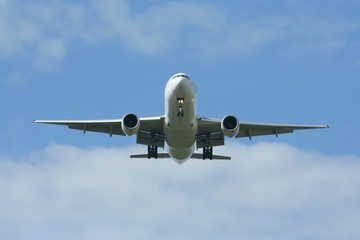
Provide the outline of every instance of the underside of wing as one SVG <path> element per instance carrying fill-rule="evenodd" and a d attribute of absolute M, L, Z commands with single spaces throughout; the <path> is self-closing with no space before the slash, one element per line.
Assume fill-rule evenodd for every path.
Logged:
<path fill-rule="evenodd" d="M 328 128 L 328 125 L 303 125 L 281 124 L 255 123 L 251 122 L 239 122 L 239 133 L 234 137 L 238 138 L 243 137 L 249 137 L 250 139 L 254 136 L 269 135 L 274 135 L 278 136 L 278 134 L 291 133 L 295 130 L 311 129 Z M 204 147 L 224 145 L 224 135 L 221 129 L 221 125 L 222 119 L 202 118 L 198 117 L 198 127 L 197 144 L 198 148 Z"/>
<path fill-rule="evenodd" d="M 81 130 L 85 132 L 88 131 L 104 133 L 112 135 L 126 135 L 122 128 L 122 119 L 110 119 L 108 120 L 34 120 L 33 123 L 39 123 L 60 125 L 64 125 L 71 129 Z M 138 134 L 141 134 L 141 136 L 145 136 L 147 134 L 152 134 L 163 135 L 163 117 L 151 117 L 149 118 L 140 118 L 140 126 Z"/>
<path fill-rule="evenodd" d="M 197 117 L 198 123 L 198 132 L 196 137 L 197 147 L 198 148 L 209 147 L 220 146 L 224 145 L 225 142 L 223 133 L 221 131 L 221 119 L 207 118 Z"/>
<path fill-rule="evenodd" d="M 162 135 L 164 134 L 163 130 L 164 118 L 163 116 L 158 116 L 160 117 L 154 117 L 140 118 L 140 131 L 142 131 L 159 134 Z"/>
<path fill-rule="evenodd" d="M 123 132 L 122 128 L 121 123 L 122 125 L 122 120 L 120 119 L 110 119 L 108 120 L 35 120 L 32 122 L 37 123 L 51 124 L 60 125 L 64 125 L 71 129 L 81 130 L 85 132 L 88 131 L 104 133 L 110 134 L 110 136 L 114 134 L 119 135 L 127 135 Z"/>
<path fill-rule="evenodd" d="M 198 117 L 198 135 L 209 134 L 221 132 L 221 119 L 208 118 Z"/>
<path fill-rule="evenodd" d="M 140 129 L 138 133 L 137 134 L 137 141 L 136 139 L 137 144 L 139 144 L 151 146 L 155 146 L 164 148 L 165 143 L 164 126 L 164 117 L 151 117 L 149 118 L 140 118 Z"/>
<path fill-rule="evenodd" d="M 251 139 L 252 136 L 270 135 L 274 135 L 278 136 L 278 134 L 291 133 L 295 130 L 314 129 L 324 128 L 328 128 L 328 125 L 303 125 L 281 124 L 273 124 L 261 123 L 243 122 L 239 122 L 240 129 L 239 132 L 235 137 L 237 138 L 244 137 L 248 137 Z"/>

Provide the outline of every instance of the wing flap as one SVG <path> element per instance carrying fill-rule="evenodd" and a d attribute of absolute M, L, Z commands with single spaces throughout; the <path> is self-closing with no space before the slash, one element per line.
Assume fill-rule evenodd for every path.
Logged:
<path fill-rule="evenodd" d="M 122 131 L 121 127 L 112 125 L 108 126 L 104 126 L 98 125 L 100 126 L 94 125 L 87 125 L 83 124 L 85 125 L 68 125 L 68 127 L 69 129 L 82 130 L 85 132 L 87 131 L 103 133 L 119 135 L 124 135 L 126 134 Z"/>
<path fill-rule="evenodd" d="M 213 133 L 217 133 L 221 132 L 221 119 L 206 118 L 198 117 L 198 135 L 209 134 Z"/>
<path fill-rule="evenodd" d="M 110 134 L 110 135 L 114 134 L 119 135 L 126 135 L 122 130 L 121 125 L 123 120 L 119 119 L 110 119 L 108 120 L 35 120 L 32 122 L 37 123 L 51 124 L 58 125 L 64 125 L 71 129 L 81 130 L 85 132 L 90 131 Z"/>
<path fill-rule="evenodd" d="M 162 116 L 158 117 L 156 117 L 140 118 L 140 130 L 142 131 L 156 133 L 163 135 L 164 133 L 163 131 L 164 117 Z"/>
<path fill-rule="evenodd" d="M 238 138 L 243 137 L 247 137 L 251 138 L 253 136 L 270 135 L 274 135 L 278 136 L 278 134 L 293 133 L 294 130 L 315 129 L 324 128 L 328 128 L 328 125 L 304 125 L 282 124 L 255 123 L 253 122 L 239 122 L 240 126 L 239 133 L 234 137 Z M 197 136 L 198 140 L 198 144 L 206 146 L 212 146 L 211 143 L 209 144 L 210 137 L 205 137 L 214 134 L 221 134 L 221 119 L 217 119 L 207 118 L 198 117 L 198 132 Z"/>
<path fill-rule="evenodd" d="M 224 145 L 225 141 L 224 140 L 224 135 L 220 132 L 216 133 L 206 134 L 196 136 L 197 148 L 209 147 L 212 146 L 212 147 L 216 146 L 220 146 Z"/>
<path fill-rule="evenodd" d="M 244 122 L 240 122 L 240 130 L 238 134 L 237 133 L 236 138 L 244 137 L 248 137 L 251 139 L 252 136 L 271 135 L 275 135 L 287 133 L 293 133 L 294 130 L 315 129 L 323 128 L 327 128 L 330 126 L 326 125 L 304 125 L 282 124 L 274 124 L 260 123 Z"/>
<path fill-rule="evenodd" d="M 248 128 L 250 129 L 240 129 L 239 133 L 236 136 L 236 138 L 245 137 L 259 136 L 266 135 L 273 135 L 289 133 L 293 133 L 293 130 L 291 129 L 277 129 L 279 130 L 273 129 L 266 129 L 260 130 L 254 129 Z"/>
<path fill-rule="evenodd" d="M 111 119 L 107 120 L 34 120 L 33 123 L 39 123 L 60 125 L 64 125 L 71 129 L 81 130 L 85 132 L 88 131 L 104 133 L 110 134 L 110 136 L 114 134 L 117 135 L 126 135 L 122 129 L 122 119 Z M 140 131 L 144 131 L 148 132 L 157 133 L 163 136 L 163 117 L 151 117 L 147 118 L 140 118 Z"/>

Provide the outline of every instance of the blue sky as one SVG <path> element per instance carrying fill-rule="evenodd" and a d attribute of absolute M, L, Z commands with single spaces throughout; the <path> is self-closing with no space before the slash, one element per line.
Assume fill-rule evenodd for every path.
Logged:
<path fill-rule="evenodd" d="M 305 239 L 332 238 L 320 229 L 331 228 L 333 238 L 356 239 L 360 234 L 350 223 L 359 220 L 359 196 L 352 192 L 359 188 L 359 177 L 349 172 L 360 169 L 359 127 L 360 19 L 358 15 L 360 4 L 356 1 L 245 1 L 130 1 L 16 1 L 0 0 L 0 101 L 1 115 L 0 136 L 0 190 L 8 193 L 0 206 L 10 209 L 8 213 L 0 214 L 0 223 L 10 225 L 0 229 L 0 235 L 16 239 L 24 239 L 14 230 L 17 225 L 25 235 L 35 228 L 37 239 L 49 237 L 49 232 L 41 227 L 43 222 L 49 222 L 54 232 L 63 232 L 85 239 L 90 230 L 101 236 L 106 229 L 117 235 L 118 225 L 131 239 L 143 239 L 136 229 L 149 233 L 155 240 L 162 237 L 183 238 L 173 226 L 163 228 L 151 221 L 175 221 L 171 214 L 180 214 L 179 221 L 201 220 L 201 216 L 208 216 L 210 222 L 222 217 L 225 223 L 250 221 L 246 231 L 238 226 L 218 225 L 213 237 L 260 239 Z M 84 134 L 61 127 L 31 124 L 33 119 L 94 119 L 121 118 L 130 111 L 141 117 L 162 115 L 164 111 L 164 88 L 168 79 L 177 72 L 186 72 L 196 82 L 198 90 L 198 115 L 220 118 L 230 114 L 237 116 L 240 121 L 305 124 L 329 124 L 331 129 L 298 132 L 278 137 L 228 140 L 229 146 L 214 151 L 225 151 L 235 156 L 232 163 L 188 162 L 184 168 L 162 161 L 129 163 L 129 150 L 144 151 L 145 147 L 135 147 L 135 137 L 114 137 L 93 133 Z M 127 193 L 135 199 L 144 199 L 151 195 L 152 200 L 141 214 L 133 216 L 124 208 L 115 209 L 116 214 L 130 216 L 121 220 L 101 214 L 114 199 L 121 202 L 123 198 L 113 191 Z M 202 236 L 199 231 L 209 232 L 213 222 L 196 230 L 190 225 L 181 225 L 189 239 Z M 78 205 L 78 200 L 91 199 L 74 219 L 69 215 Z M 287 206 L 283 207 L 266 203 L 269 191 L 264 185 L 268 179 L 270 189 L 278 188 L 269 199 Z M 73 182 L 81 182 L 95 174 L 97 182 L 87 181 L 73 187 L 64 176 L 68 171 Z M 235 182 L 247 193 L 247 198 L 221 189 L 236 188 Z M 277 183 L 286 181 L 291 175 L 309 177 L 314 185 L 300 177 L 291 177 L 294 188 Z M 149 182 L 144 178 L 136 179 L 121 168 L 122 164 L 135 174 L 143 174 L 153 180 Z M 99 226 L 93 221 L 85 221 L 86 214 L 89 218 L 102 216 L 107 226 Z M 162 212 L 157 200 L 163 197 L 171 202 L 166 206 L 171 210 Z M 262 222 L 257 228 L 255 223 L 260 219 L 278 219 L 279 225 Z M 124 176 L 112 175 L 112 180 L 107 177 L 107 172 L 113 172 L 111 164 Z M 112 189 L 120 181 L 129 181 L 132 185 Z M 334 198 L 327 189 L 333 189 L 337 200 L 345 204 L 331 202 L 328 198 Z M 63 197 L 67 202 L 59 205 L 54 202 L 54 196 Z M 35 203 L 40 200 L 48 207 L 46 211 Z M 129 204 L 128 209 L 135 209 L 128 198 L 121 205 Z M 259 180 L 243 171 L 245 165 Z M 321 210 L 311 212 L 322 202 L 326 202 Z M 141 192 L 145 187 L 154 188 L 155 192 Z M 298 196 L 298 202 L 291 204 L 291 195 Z M 77 229 L 72 229 L 65 223 L 67 218 Z M 98 208 L 87 215 L 85 209 L 93 209 L 95 204 Z M 24 209 L 23 213 L 13 213 L 12 209 Z M 298 236 L 282 229 L 294 229 Z M 335 216 L 339 218 L 346 226 L 334 221 Z M 313 172 L 312 167 L 319 170 L 319 178 Z M 178 200 L 179 212 L 172 208 Z M 180 212 L 193 208 L 193 214 Z M 204 182 L 217 186 L 211 190 Z M 39 218 L 31 219 L 35 212 L 39 212 Z M 171 184 L 164 187 L 158 187 L 170 180 Z M 180 178 L 171 181 L 171 173 Z M 215 209 L 211 216 L 207 215 L 210 208 Z M 161 212 L 152 215 L 150 208 Z M 309 226 L 307 222 L 314 223 L 317 228 Z M 207 204 L 210 199 L 216 207 Z M 264 170 L 261 164 L 265 164 L 269 168 Z M 55 176 L 49 181 L 49 174 Z"/>

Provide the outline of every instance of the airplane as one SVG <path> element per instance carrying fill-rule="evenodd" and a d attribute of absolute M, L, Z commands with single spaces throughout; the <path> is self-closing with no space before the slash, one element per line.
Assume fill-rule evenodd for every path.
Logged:
<path fill-rule="evenodd" d="M 328 125 L 308 125 L 274 124 L 246 122 L 239 121 L 234 115 L 227 115 L 223 119 L 205 118 L 196 115 L 197 105 L 197 99 L 196 86 L 193 80 L 185 73 L 177 73 L 170 78 L 167 83 L 165 89 L 165 112 L 164 116 L 140 118 L 135 113 L 128 113 L 121 119 L 95 120 L 34 120 L 33 123 L 40 123 L 61 125 L 65 125 L 69 128 L 78 130 L 105 133 L 112 135 L 136 135 L 137 139 L 137 144 L 148 145 L 147 154 L 141 154 L 131 155 L 130 158 L 171 158 L 179 164 L 184 163 L 187 159 L 220 160 L 231 160 L 230 156 L 222 156 L 213 154 L 213 147 L 225 145 L 225 137 L 234 138 L 248 137 L 250 139 L 255 136 L 268 135 L 276 135 L 277 138 L 279 134 L 291 133 L 295 130 L 307 129 L 328 128 Z M 158 153 L 158 147 L 165 148 L 166 152 Z M 195 149 L 202 149 L 202 153 L 195 153 Z"/>

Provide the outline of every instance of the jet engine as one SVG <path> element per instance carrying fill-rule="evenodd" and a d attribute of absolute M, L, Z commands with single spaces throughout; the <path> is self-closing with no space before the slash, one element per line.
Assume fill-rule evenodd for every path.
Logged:
<path fill-rule="evenodd" d="M 138 117 L 134 114 L 130 113 L 124 116 L 122 120 L 122 128 L 123 132 L 130 136 L 136 134 L 139 130 L 140 126 L 140 122 Z"/>
<path fill-rule="evenodd" d="M 224 117 L 221 123 L 221 130 L 224 135 L 231 138 L 237 135 L 239 131 L 240 128 L 238 120 L 236 117 L 230 115 L 225 117 Z"/>

